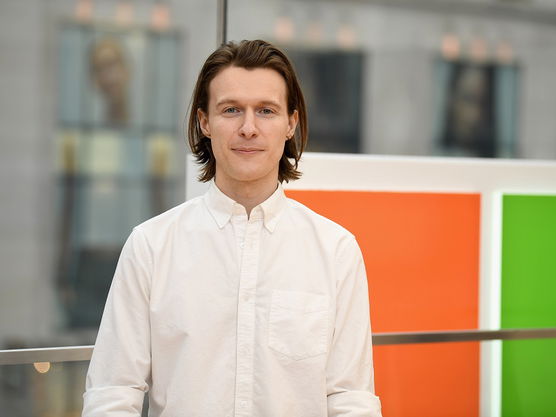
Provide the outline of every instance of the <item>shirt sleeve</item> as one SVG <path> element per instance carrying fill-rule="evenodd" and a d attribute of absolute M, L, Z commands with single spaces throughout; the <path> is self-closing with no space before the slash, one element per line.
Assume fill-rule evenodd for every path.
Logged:
<path fill-rule="evenodd" d="M 337 287 L 336 313 L 334 333 L 327 364 L 327 394 L 328 416 L 333 417 L 381 417 L 381 408 L 379 399 L 374 393 L 374 384 L 372 354 L 372 346 L 367 279 L 362 255 L 355 238 L 351 237 L 341 243 L 336 259 Z"/>
<path fill-rule="evenodd" d="M 86 389 L 82 417 L 137 417 L 141 415 L 145 392 L 149 390 L 150 371 L 151 367 L 149 305 L 152 258 L 143 234 L 136 227 L 126 242 L 122 250 L 107 299 L 86 380 Z"/>

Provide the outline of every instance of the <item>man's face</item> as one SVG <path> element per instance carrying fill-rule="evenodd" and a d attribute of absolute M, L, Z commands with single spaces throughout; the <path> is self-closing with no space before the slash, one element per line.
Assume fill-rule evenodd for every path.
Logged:
<path fill-rule="evenodd" d="M 120 99 L 125 95 L 130 75 L 125 62 L 119 45 L 114 43 L 99 46 L 94 50 L 92 59 L 93 69 L 93 79 L 100 91 L 110 100 L 116 100 Z"/>
<path fill-rule="evenodd" d="M 234 186 L 240 183 L 272 182 L 277 183 L 279 162 L 283 154 L 285 143 L 294 133 L 298 118 L 297 110 L 290 116 L 287 111 L 286 83 L 279 73 L 271 69 L 262 68 L 248 69 L 232 66 L 220 71 L 209 84 L 209 92 L 208 115 L 201 110 L 197 113 L 203 133 L 211 139 L 212 148 L 216 161 L 216 181 L 219 186 Z"/>

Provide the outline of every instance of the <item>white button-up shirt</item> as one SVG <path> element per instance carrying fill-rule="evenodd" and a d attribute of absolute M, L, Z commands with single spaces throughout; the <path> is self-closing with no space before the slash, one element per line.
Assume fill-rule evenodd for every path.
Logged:
<path fill-rule="evenodd" d="M 281 185 L 266 201 L 254 208 L 248 218 L 244 208 L 225 195 L 213 184 L 204 196 L 193 199 L 136 227 L 123 248 L 106 304 L 87 378 L 83 417 L 124 417 L 140 415 L 145 391 L 149 393 L 149 417 L 377 417 L 381 415 L 379 399 L 374 394 L 373 372 L 367 283 L 362 255 L 353 235 L 338 225 L 285 196 Z"/>

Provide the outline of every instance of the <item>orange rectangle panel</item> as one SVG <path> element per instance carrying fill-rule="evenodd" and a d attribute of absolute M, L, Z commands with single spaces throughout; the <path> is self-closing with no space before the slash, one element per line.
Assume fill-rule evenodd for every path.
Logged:
<path fill-rule="evenodd" d="M 365 260 L 371 297 L 371 312 L 373 332 L 473 329 L 478 327 L 480 224 L 480 194 L 292 190 L 288 190 L 287 195 L 345 227 L 355 235 L 361 247 Z M 377 393 L 382 399 L 384 415 L 390 417 L 477 416 L 479 412 L 479 343 L 445 343 L 439 344 L 374 347 L 375 374 Z"/>

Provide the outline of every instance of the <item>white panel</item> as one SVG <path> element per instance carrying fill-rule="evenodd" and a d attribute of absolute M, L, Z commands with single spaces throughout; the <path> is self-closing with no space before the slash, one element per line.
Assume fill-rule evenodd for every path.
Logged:
<path fill-rule="evenodd" d="M 354 155 L 340 154 L 308 153 L 303 156 L 300 166 L 304 174 L 300 180 L 287 185 L 286 188 L 299 189 L 333 189 L 403 191 L 459 192 L 481 192 L 503 189 L 508 192 L 553 192 L 556 188 L 556 161 L 538 161 L 470 158 L 414 157 L 398 157 L 374 155 Z"/>

